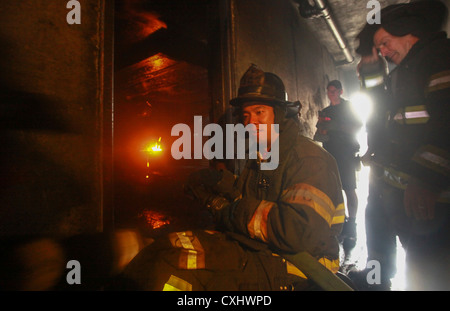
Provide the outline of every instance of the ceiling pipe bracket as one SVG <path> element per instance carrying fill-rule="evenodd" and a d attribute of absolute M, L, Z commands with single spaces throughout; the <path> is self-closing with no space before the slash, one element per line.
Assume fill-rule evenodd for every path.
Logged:
<path fill-rule="evenodd" d="M 334 38 L 345 57 L 345 61 L 348 63 L 352 63 L 354 61 L 354 57 L 349 49 L 345 39 L 340 30 L 329 8 L 329 6 L 326 0 L 314 0 L 314 5 L 311 5 L 308 0 L 295 0 L 299 5 L 299 12 L 302 17 L 310 19 L 322 17 L 327 24 Z"/>

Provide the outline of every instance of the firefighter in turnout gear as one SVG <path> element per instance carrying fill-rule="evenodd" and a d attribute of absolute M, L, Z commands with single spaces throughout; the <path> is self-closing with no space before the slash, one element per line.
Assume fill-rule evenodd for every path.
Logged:
<path fill-rule="evenodd" d="M 228 170 L 203 169 L 191 175 L 186 184 L 186 192 L 211 212 L 217 224 L 216 230 L 196 230 L 172 233 L 157 240 L 142 250 L 125 269 L 122 279 L 129 289 L 154 290 L 306 290 L 317 287 L 305 274 L 300 267 L 287 260 L 284 255 L 308 252 L 321 264 L 335 274 L 339 268 L 339 247 L 337 237 L 341 231 L 345 216 L 341 185 L 335 160 L 322 148 L 309 139 L 299 134 L 298 113 L 299 105 L 287 101 L 283 81 L 274 74 L 262 71 L 253 64 L 242 77 L 237 97 L 230 102 L 243 124 L 254 124 L 257 130 L 249 133 L 260 141 L 266 138 L 266 146 L 273 146 L 273 141 L 278 140 L 279 152 L 279 165 L 273 170 L 261 170 L 262 162 L 270 160 L 263 156 L 265 150 L 260 150 L 256 159 L 250 158 L 237 179 Z M 263 129 L 263 125 L 279 124 L 279 132 L 270 127 Z"/>
<path fill-rule="evenodd" d="M 362 77 L 378 64 L 381 56 L 396 66 L 386 78 L 377 79 L 372 75 L 372 81 L 385 82 L 385 87 L 378 87 L 373 127 L 368 130 L 369 152 L 376 181 L 371 187 L 366 215 L 367 231 L 368 260 L 379 260 L 384 275 L 383 282 L 388 282 L 395 272 L 395 237 L 398 236 L 406 252 L 407 263 L 406 268 L 410 290 L 450 290 L 448 260 L 450 255 L 449 232 L 450 207 L 449 203 L 450 167 L 450 144 L 447 136 L 450 131 L 450 40 L 440 30 L 447 7 L 438 1 L 421 1 L 413 3 L 388 6 L 381 11 L 381 24 L 366 25 L 360 34 L 360 47 L 358 52 L 363 56 L 358 69 Z M 383 69 L 379 71 L 381 78 Z M 369 83 L 372 87 L 377 83 Z"/>

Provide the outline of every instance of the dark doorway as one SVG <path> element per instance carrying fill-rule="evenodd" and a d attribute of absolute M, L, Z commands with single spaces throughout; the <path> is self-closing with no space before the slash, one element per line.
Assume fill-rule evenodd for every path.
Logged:
<path fill-rule="evenodd" d="M 188 174 L 195 170 L 209 165 L 207 160 L 175 160 L 171 154 L 171 145 L 179 136 L 171 136 L 172 127 L 180 122 L 192 128 L 194 116 L 202 116 L 204 125 L 211 121 L 210 117 L 213 107 L 211 95 L 211 63 L 217 52 L 214 47 L 218 21 L 216 8 L 211 5 L 211 1 L 201 0 L 196 1 L 176 0 L 127 1 L 117 0 L 115 10 L 115 27 L 114 138 L 114 215 L 116 227 L 138 227 L 147 235 L 153 236 L 164 232 L 166 228 L 180 229 L 184 227 L 203 226 L 205 221 L 195 204 L 187 199 L 183 192 L 183 184 Z"/>

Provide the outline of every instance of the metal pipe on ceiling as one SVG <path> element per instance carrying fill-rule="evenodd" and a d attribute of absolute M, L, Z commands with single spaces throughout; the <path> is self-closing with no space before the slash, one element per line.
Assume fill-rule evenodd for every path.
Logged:
<path fill-rule="evenodd" d="M 309 18 L 315 18 L 320 17 L 324 18 L 337 43 L 339 47 L 342 51 L 345 57 L 345 59 L 348 63 L 352 63 L 354 59 L 353 55 L 348 47 L 345 39 L 337 25 L 335 20 L 331 13 L 325 0 L 314 0 L 315 6 L 311 6 L 307 0 L 298 0 L 295 2 L 299 3 L 299 10 L 302 17 Z"/>

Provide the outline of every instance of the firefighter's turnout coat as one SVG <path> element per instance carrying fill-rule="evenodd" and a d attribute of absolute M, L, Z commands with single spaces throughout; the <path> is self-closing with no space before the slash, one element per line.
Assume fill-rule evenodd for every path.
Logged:
<path fill-rule="evenodd" d="M 390 81 L 391 99 L 385 121 L 387 127 L 384 138 L 389 139 L 381 144 L 377 156 L 388 168 L 386 175 L 387 181 L 398 187 L 404 187 L 409 176 L 414 176 L 435 189 L 446 191 L 450 183 L 450 141 L 448 137 L 450 130 L 450 40 L 446 38 L 445 33 L 438 33 L 430 37 L 419 40 L 411 49 L 403 61 L 391 73 Z"/>
<path fill-rule="evenodd" d="M 367 209 L 367 241 L 369 257 L 381 261 L 383 274 L 391 270 L 390 278 L 395 272 L 395 238 L 397 234 L 407 252 L 409 272 L 416 282 L 410 282 L 413 290 L 449 290 L 448 262 L 450 237 L 450 208 L 449 204 L 450 150 L 449 137 L 450 127 L 450 41 L 444 33 L 437 33 L 429 37 L 420 39 L 410 50 L 406 57 L 391 73 L 388 79 L 386 94 L 379 96 L 376 113 L 369 137 L 369 143 L 374 153 L 375 166 L 370 169 L 373 175 Z M 415 177 L 427 186 L 440 194 L 435 207 L 434 218 L 421 221 L 406 215 L 404 205 L 404 192 L 411 177 Z"/>
<path fill-rule="evenodd" d="M 285 253 L 293 254 L 302 251 L 307 251 L 331 271 L 336 272 L 339 268 L 339 249 L 337 237 L 341 230 L 345 215 L 340 179 L 334 158 L 322 148 L 311 140 L 299 134 L 298 124 L 293 119 L 285 119 L 279 138 L 279 166 L 274 170 L 261 170 L 259 160 L 248 160 L 244 169 L 236 183 L 242 196 L 215 214 L 221 231 L 200 230 L 176 232 L 159 239 L 142 251 L 130 264 L 125 271 L 124 276 L 131 286 L 147 290 L 298 290 L 305 289 L 310 285 L 300 268 L 282 258 Z"/>

